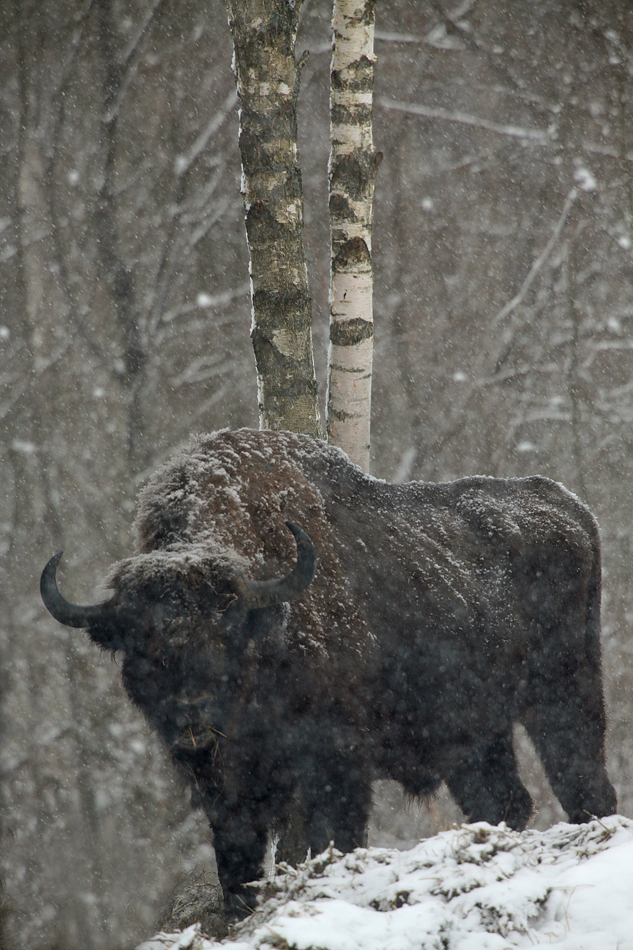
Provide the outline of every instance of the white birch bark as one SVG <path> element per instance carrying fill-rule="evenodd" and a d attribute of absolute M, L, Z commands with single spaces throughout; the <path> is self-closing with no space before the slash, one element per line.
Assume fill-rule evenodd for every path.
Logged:
<path fill-rule="evenodd" d="M 375 0 L 334 0 L 330 106 L 331 116 L 331 146 L 329 170 L 329 201 L 331 244 L 330 327 L 327 410 L 328 439 L 347 453 L 352 461 L 368 472 L 369 464 L 373 330 L 371 241 L 375 177 L 383 154 L 374 152 L 372 123 Z"/>
<path fill-rule="evenodd" d="M 296 106 L 299 83 L 299 67 L 294 58 L 300 0 L 226 0 L 234 46 L 234 65 L 240 108 L 239 140 L 242 162 L 242 182 L 250 263 L 252 306 L 251 337 L 256 356 L 260 428 L 285 429 L 322 437 L 313 356 L 311 321 L 311 303 L 303 241 L 303 194 L 297 152 Z"/>

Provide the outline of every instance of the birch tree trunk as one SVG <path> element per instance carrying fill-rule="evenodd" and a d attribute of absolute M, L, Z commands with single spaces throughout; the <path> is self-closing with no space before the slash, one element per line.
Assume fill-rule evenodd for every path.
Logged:
<path fill-rule="evenodd" d="M 234 65 L 240 108 L 239 140 L 242 163 L 242 187 L 246 213 L 246 228 L 249 251 L 252 301 L 252 341 L 256 357 L 260 428 L 285 429 L 322 437 L 313 356 L 311 324 L 311 305 L 303 240 L 303 194 L 297 154 L 297 126 L 296 111 L 300 67 L 294 59 L 300 0 L 227 0 L 229 22 L 234 44 Z"/>
<path fill-rule="evenodd" d="M 346 451 L 352 461 L 369 471 L 371 391 L 373 349 L 372 274 L 371 240 L 375 178 L 383 154 L 374 152 L 372 125 L 375 0 L 334 0 L 330 106 L 331 114 L 331 145 L 329 175 L 329 203 L 331 242 L 330 337 L 327 409 L 328 440 Z"/>

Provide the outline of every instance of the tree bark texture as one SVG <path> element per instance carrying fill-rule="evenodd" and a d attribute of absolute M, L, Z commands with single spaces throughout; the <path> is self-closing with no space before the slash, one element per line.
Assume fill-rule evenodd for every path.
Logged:
<path fill-rule="evenodd" d="M 311 307 L 303 239 L 303 202 L 301 178 L 297 155 L 297 122 L 296 111 L 300 68 L 294 58 L 300 2 L 289 0 L 227 0 L 230 27 L 234 43 L 234 67 L 240 107 L 239 140 L 242 164 L 242 182 L 249 252 L 252 302 L 252 341 L 256 357 L 260 428 L 299 431 L 318 437 L 322 436 L 312 344 Z"/>
<path fill-rule="evenodd" d="M 373 281 L 371 247 L 374 190 L 377 169 L 383 154 L 374 152 L 372 124 L 375 0 L 335 0 L 333 15 L 333 46 L 331 66 L 331 147 L 329 169 L 329 206 L 331 241 L 330 332 L 327 424 L 329 441 L 346 451 L 352 461 L 369 471 L 372 363 L 373 357 Z"/>

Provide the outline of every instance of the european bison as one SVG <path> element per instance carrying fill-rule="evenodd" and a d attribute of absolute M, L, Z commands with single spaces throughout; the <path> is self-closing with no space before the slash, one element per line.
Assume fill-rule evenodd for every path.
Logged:
<path fill-rule="evenodd" d="M 614 812 L 617 799 L 604 767 L 604 714 L 600 653 L 600 545 L 597 524 L 588 509 L 560 485 L 541 476 L 522 479 L 465 478 L 454 482 L 392 485 L 365 475 L 338 450 L 297 434 L 243 430 L 197 437 L 153 476 L 142 494 L 137 522 L 138 554 L 115 565 L 107 580 L 115 595 L 105 603 L 83 608 L 65 602 L 55 585 L 56 555 L 42 574 L 42 595 L 47 608 L 62 623 L 86 628 L 95 644 L 123 654 L 122 676 L 127 692 L 160 734 L 213 828 L 218 868 L 230 912 L 248 897 L 244 885 L 258 876 L 269 828 L 281 820 L 297 789 L 301 795 L 311 850 L 319 853 L 331 839 L 344 852 L 364 842 L 374 776 L 397 779 L 412 796 L 429 796 L 444 779 L 468 818 L 524 828 L 532 803 L 518 776 L 512 745 L 512 722 L 522 722 L 536 745 L 554 791 L 573 823 Z"/>

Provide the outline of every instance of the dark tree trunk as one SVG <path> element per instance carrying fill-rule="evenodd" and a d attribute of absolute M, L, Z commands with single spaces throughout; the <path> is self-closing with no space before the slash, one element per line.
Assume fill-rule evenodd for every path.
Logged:
<path fill-rule="evenodd" d="M 260 428 L 296 431 L 318 437 L 322 436 L 312 345 L 312 310 L 303 240 L 303 192 L 297 152 L 297 104 L 300 70 L 294 56 L 301 0 L 274 0 L 272 5 L 264 0 L 226 0 L 235 53 L 234 64 L 240 108 L 239 142 L 242 164 L 247 237 L 250 256 L 253 325 L 251 335 L 256 358 Z"/>

